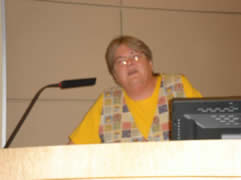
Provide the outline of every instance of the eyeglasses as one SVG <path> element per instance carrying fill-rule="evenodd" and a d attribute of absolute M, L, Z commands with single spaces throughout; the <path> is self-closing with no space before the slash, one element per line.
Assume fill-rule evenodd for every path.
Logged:
<path fill-rule="evenodd" d="M 128 56 L 124 57 L 120 57 L 116 58 L 115 62 L 113 63 L 119 66 L 125 66 L 129 64 L 130 60 L 135 61 L 133 62 L 138 62 L 142 56 L 141 54 L 135 54 Z"/>

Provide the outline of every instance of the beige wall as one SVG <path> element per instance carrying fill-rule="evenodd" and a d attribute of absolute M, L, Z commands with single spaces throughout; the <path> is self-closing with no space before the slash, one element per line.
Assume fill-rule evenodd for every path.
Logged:
<path fill-rule="evenodd" d="M 50 83 L 56 83 L 65 79 L 92 77 L 97 77 L 97 84 L 93 87 L 80 88 L 67 90 L 51 89 L 45 90 L 34 107 L 12 145 L 13 146 L 34 146 L 63 144 L 67 142 L 67 137 L 80 121 L 88 109 L 103 89 L 114 84 L 107 71 L 104 61 L 105 48 L 111 39 L 120 34 L 128 34 L 136 36 L 144 40 L 153 49 L 155 71 L 170 73 L 180 73 L 185 74 L 195 87 L 201 91 L 204 96 L 226 96 L 241 95 L 240 77 L 241 55 L 241 1 L 229 0 L 185 0 L 179 1 L 157 0 L 71 0 L 6 0 L 7 41 L 8 113 L 8 126 L 7 131 L 9 135 L 18 121 L 37 90 Z"/>

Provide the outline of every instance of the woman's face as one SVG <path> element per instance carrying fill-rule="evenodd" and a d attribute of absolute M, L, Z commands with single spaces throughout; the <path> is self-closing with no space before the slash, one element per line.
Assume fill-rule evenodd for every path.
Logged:
<path fill-rule="evenodd" d="M 131 49 L 125 45 L 120 45 L 117 49 L 115 53 L 114 59 L 113 74 L 114 78 L 119 85 L 126 89 L 138 86 L 139 85 L 145 85 L 152 77 L 152 62 L 148 60 L 144 54 L 140 52 L 134 51 L 136 50 Z"/>

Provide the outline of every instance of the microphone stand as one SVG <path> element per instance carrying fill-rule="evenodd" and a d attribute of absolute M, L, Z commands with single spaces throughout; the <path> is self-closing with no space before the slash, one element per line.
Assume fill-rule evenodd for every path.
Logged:
<path fill-rule="evenodd" d="M 35 95 L 25 112 L 20 120 L 16 126 L 14 130 L 10 136 L 5 146 L 4 147 L 4 148 L 8 148 L 12 142 L 18 132 L 25 120 L 27 116 L 37 100 L 40 95 L 43 91 L 44 90 L 47 88 L 59 87 L 59 84 L 49 84 L 51 85 L 47 85 L 41 88 Z"/>
<path fill-rule="evenodd" d="M 59 87 L 63 89 L 68 88 L 78 87 L 83 86 L 87 86 L 94 85 L 96 82 L 96 78 L 86 78 L 88 79 L 84 79 L 66 80 L 59 82 L 61 83 L 55 84 L 50 84 L 43 87 L 38 91 L 32 100 L 25 112 L 20 120 L 12 133 L 9 138 L 4 148 L 8 148 L 12 142 L 18 132 L 25 120 L 30 111 L 37 100 L 41 93 L 42 92 L 47 88 Z"/>

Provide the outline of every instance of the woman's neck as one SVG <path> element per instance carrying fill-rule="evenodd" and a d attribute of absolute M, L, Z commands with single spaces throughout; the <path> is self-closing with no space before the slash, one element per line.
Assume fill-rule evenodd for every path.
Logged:
<path fill-rule="evenodd" d="M 135 100 L 143 100 L 147 98 L 151 97 L 155 89 L 157 81 L 157 77 L 156 76 L 152 76 L 150 80 L 145 84 L 144 83 L 142 84 L 137 85 L 133 87 L 129 87 L 125 89 L 126 94 L 132 99 Z"/>

